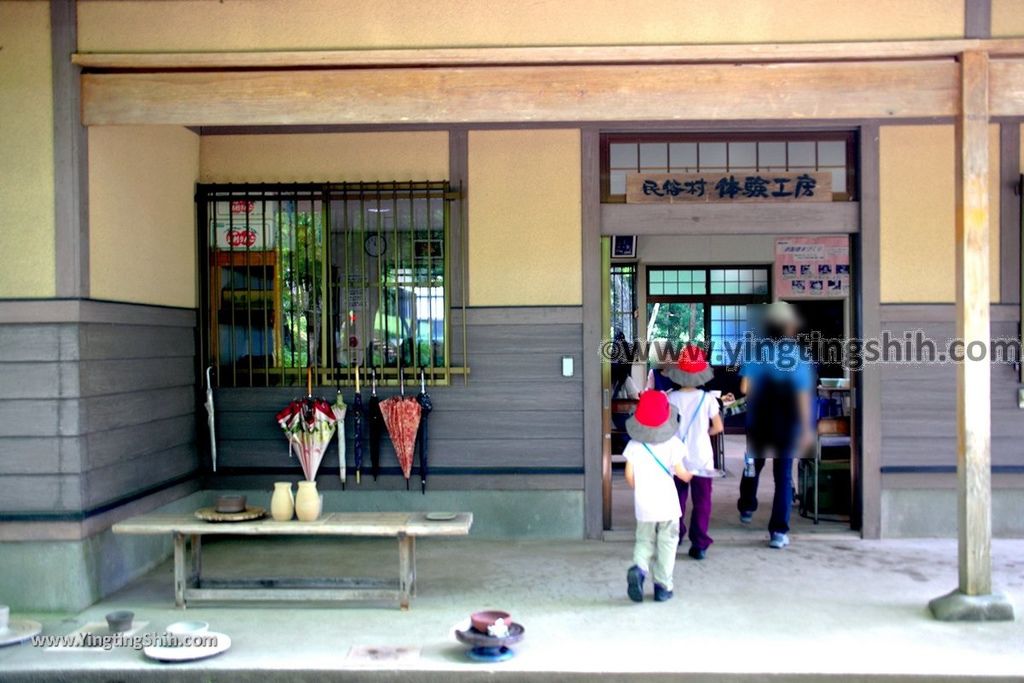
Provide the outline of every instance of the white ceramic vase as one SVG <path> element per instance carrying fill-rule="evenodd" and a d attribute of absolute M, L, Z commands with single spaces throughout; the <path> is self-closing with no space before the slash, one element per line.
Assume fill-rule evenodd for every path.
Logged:
<path fill-rule="evenodd" d="M 317 490 L 315 481 L 300 481 L 298 484 L 298 491 L 295 501 L 295 509 L 297 516 L 300 521 L 314 521 L 319 518 L 321 511 L 321 498 Z"/>
<path fill-rule="evenodd" d="M 271 512 L 272 518 L 276 521 L 288 521 L 293 518 L 295 511 L 295 502 L 292 490 L 292 486 L 291 482 L 275 482 L 271 503 Z"/>

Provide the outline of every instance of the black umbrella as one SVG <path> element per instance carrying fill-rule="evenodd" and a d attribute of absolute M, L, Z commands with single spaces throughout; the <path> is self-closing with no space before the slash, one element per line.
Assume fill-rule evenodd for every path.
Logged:
<path fill-rule="evenodd" d="M 421 386 L 421 391 L 416 398 L 421 407 L 421 417 L 418 430 L 419 470 L 421 477 L 421 486 L 422 492 L 425 496 L 428 461 L 428 441 L 427 418 L 432 409 L 432 400 L 425 390 L 425 375 L 422 368 L 420 372 Z"/>
<path fill-rule="evenodd" d="M 372 373 L 371 396 L 367 403 L 367 420 L 369 427 L 369 447 L 371 463 L 371 474 L 376 482 L 380 473 L 380 443 L 384 428 L 384 418 L 380 408 L 380 401 L 376 393 L 376 374 L 374 369 Z"/>
<path fill-rule="evenodd" d="M 364 410 L 360 387 L 359 366 L 355 367 L 355 392 L 351 409 L 353 416 L 353 452 L 356 483 L 361 484 L 361 471 L 363 459 L 363 426 Z"/>

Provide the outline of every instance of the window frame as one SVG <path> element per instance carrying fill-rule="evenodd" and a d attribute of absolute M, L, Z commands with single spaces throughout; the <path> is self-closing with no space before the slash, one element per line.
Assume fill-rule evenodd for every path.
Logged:
<path fill-rule="evenodd" d="M 712 320 L 711 307 L 717 305 L 748 305 L 770 303 L 773 296 L 773 272 L 774 264 L 749 264 L 716 263 L 712 264 L 654 264 L 646 266 L 644 278 L 645 292 L 645 309 L 652 304 L 696 303 L 703 304 L 706 308 L 704 319 L 704 337 L 710 344 L 713 340 L 711 329 Z M 766 272 L 767 294 L 740 293 L 734 294 L 711 294 L 711 274 L 712 270 L 760 270 Z M 680 270 L 705 270 L 705 294 L 688 294 L 650 295 L 650 274 L 654 271 L 677 271 Z"/>
<path fill-rule="evenodd" d="M 464 267 L 454 256 L 463 253 L 464 231 L 454 224 L 453 203 L 462 199 L 462 189 L 440 180 L 430 181 L 309 182 L 305 183 L 200 183 L 196 185 L 197 245 L 199 261 L 199 321 L 197 337 L 202 369 L 211 364 L 219 376 L 222 369 L 232 367 L 232 372 L 214 380 L 217 387 L 244 388 L 305 386 L 308 369 L 312 371 L 314 383 L 350 387 L 355 384 L 355 367 L 340 363 L 333 339 L 337 329 L 341 291 L 334 278 L 346 263 L 336 261 L 334 245 L 336 230 L 333 205 L 353 201 L 386 203 L 412 200 L 416 192 L 429 194 L 429 200 L 443 202 L 443 225 L 427 228 L 428 262 L 436 258 L 432 232 L 442 231 L 443 286 L 443 364 L 437 364 L 431 345 L 429 365 L 420 365 L 419 339 L 413 330 L 410 366 L 401 366 L 405 381 L 416 383 L 422 369 L 430 386 L 450 386 L 454 375 L 468 375 L 468 368 L 451 364 L 457 334 L 465 340 L 464 304 L 454 303 L 456 279 L 465 276 Z M 214 301 L 223 295 L 212 288 L 222 277 L 217 271 L 226 257 L 230 268 L 255 268 L 261 265 L 262 251 L 220 249 L 212 242 L 217 202 L 257 201 L 262 202 L 319 202 L 318 222 L 324 235 L 318 238 L 322 252 L 317 288 L 323 308 L 316 333 L 323 340 L 315 358 L 308 358 L 305 365 L 286 363 L 280 338 L 284 335 L 285 316 L 281 294 L 283 271 L 277 266 L 273 285 L 275 316 L 273 331 L 274 347 L 271 362 L 246 369 L 239 365 L 240 355 L 229 365 L 221 365 L 219 344 L 215 346 L 220 310 Z M 373 367 L 374 318 L 379 314 L 392 315 L 385 307 L 394 303 L 383 299 L 371 317 L 361 343 L 360 384 L 369 385 L 371 368 L 376 370 L 378 386 L 399 386 L 399 367 L 385 364 Z M 396 267 L 416 269 L 418 263 L 417 246 L 422 230 L 411 221 L 409 231 L 393 228 L 400 233 L 408 233 L 411 260 Z M 376 284 L 381 298 L 393 284 L 381 270 Z M 463 309 L 460 323 L 453 324 L 452 311 Z M 357 239 L 371 230 L 352 232 Z M 248 325 L 248 338 L 258 328 Z M 275 244 L 274 250 L 283 253 L 281 246 Z M 431 331 L 438 320 L 431 318 Z M 265 326 L 261 329 L 265 335 L 271 329 Z M 423 322 L 413 318 L 413 326 Z M 392 239 L 390 227 L 386 238 Z"/>
<path fill-rule="evenodd" d="M 610 144 L 634 144 L 655 143 L 659 144 L 686 143 L 775 142 L 811 142 L 844 141 L 846 145 L 846 163 L 847 189 L 845 193 L 833 193 L 833 201 L 856 201 L 859 196 L 858 175 L 858 155 L 857 132 L 849 130 L 836 130 L 813 131 L 771 132 L 700 133 L 688 132 L 610 132 L 601 134 L 599 147 L 601 203 L 626 203 L 625 194 L 612 195 L 610 191 Z"/>

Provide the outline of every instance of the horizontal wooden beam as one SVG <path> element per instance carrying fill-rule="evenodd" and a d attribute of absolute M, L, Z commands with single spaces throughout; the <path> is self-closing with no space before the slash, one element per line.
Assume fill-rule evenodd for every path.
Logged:
<path fill-rule="evenodd" d="M 357 124 L 651 120 L 825 119 L 930 117 L 955 115 L 958 69 L 954 61 L 932 61 L 722 65 L 507 66 L 433 69 L 404 68 L 285 71 L 157 72 L 86 74 L 82 77 L 82 109 L 84 124 L 263 125 Z"/>
<path fill-rule="evenodd" d="M 860 223 L 860 208 L 858 202 L 834 202 L 830 203 L 801 204 L 795 203 L 722 205 L 695 203 L 663 204 L 601 204 L 601 231 L 603 235 L 634 234 L 718 235 L 725 234 L 784 234 L 807 231 L 807 226 L 813 226 L 814 234 L 848 234 L 858 232 Z"/>
<path fill-rule="evenodd" d="M 990 116 L 997 117 L 1018 117 L 1024 115 L 1024 58 L 992 60 L 989 64 L 989 80 Z"/>
<path fill-rule="evenodd" d="M 111 70 L 277 68 L 339 67 L 344 68 L 435 66 L 663 63 L 746 63 L 954 58 L 965 50 L 983 50 L 994 56 L 1024 56 L 1024 40 L 1017 39 L 968 40 L 887 41 L 812 43 L 686 45 L 441 48 L 300 51 L 155 53 L 76 53 L 71 60 L 84 68 Z"/>

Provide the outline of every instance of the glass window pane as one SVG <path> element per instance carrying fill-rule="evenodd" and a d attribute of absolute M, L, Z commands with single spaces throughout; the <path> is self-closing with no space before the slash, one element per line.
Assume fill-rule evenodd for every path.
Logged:
<path fill-rule="evenodd" d="M 818 143 L 818 162 L 819 166 L 846 166 L 846 141 L 823 141 Z"/>
<path fill-rule="evenodd" d="M 649 294 L 654 295 L 660 295 L 664 294 L 664 285 L 659 282 L 650 282 Z"/>
<path fill-rule="evenodd" d="M 702 280 L 701 280 L 692 284 L 692 294 L 705 294 L 706 283 Z"/>
<path fill-rule="evenodd" d="M 669 148 L 671 169 L 674 171 L 681 170 L 685 168 L 696 170 L 697 166 L 697 143 L 670 143 Z"/>
<path fill-rule="evenodd" d="M 664 143 L 645 143 L 639 145 L 640 151 L 640 165 L 641 169 L 656 169 L 666 171 L 668 167 L 668 146 Z"/>
<path fill-rule="evenodd" d="M 650 282 L 659 282 L 659 283 L 664 281 L 664 271 L 660 270 L 652 270 L 648 272 Z"/>
<path fill-rule="evenodd" d="M 786 143 L 782 142 L 762 142 L 757 144 L 759 145 L 759 168 L 763 169 L 772 168 L 780 169 L 785 168 L 786 160 Z"/>
<path fill-rule="evenodd" d="M 726 143 L 722 142 L 717 142 L 713 143 L 699 143 L 699 161 L 701 170 L 716 168 L 725 168 L 727 163 L 726 158 Z"/>
<path fill-rule="evenodd" d="M 812 141 L 798 141 L 789 143 L 789 159 L 788 161 L 790 168 L 805 167 L 813 169 L 815 166 L 815 151 L 816 143 Z"/>
<path fill-rule="evenodd" d="M 622 144 L 618 144 L 614 143 L 609 145 L 610 149 L 610 168 L 628 168 L 637 169 L 638 165 L 638 147 L 636 143 Z"/>
<path fill-rule="evenodd" d="M 840 193 L 847 192 L 847 170 L 844 168 L 840 168 L 832 170 L 832 191 L 835 193 Z"/>
<path fill-rule="evenodd" d="M 626 193 L 626 172 L 622 171 L 611 171 L 610 174 L 609 190 L 610 194 L 617 195 Z"/>
<path fill-rule="evenodd" d="M 720 282 L 724 280 L 724 271 L 719 269 L 712 269 L 710 273 L 710 279 L 712 283 L 716 282 Z"/>
<path fill-rule="evenodd" d="M 737 143 L 729 143 L 729 169 L 752 169 L 756 168 L 756 143 L 752 142 L 741 142 Z"/>

